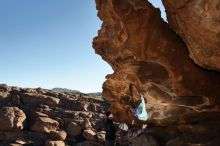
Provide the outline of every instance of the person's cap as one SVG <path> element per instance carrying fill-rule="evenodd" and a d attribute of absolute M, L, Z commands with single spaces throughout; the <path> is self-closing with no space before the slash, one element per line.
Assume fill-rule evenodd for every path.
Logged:
<path fill-rule="evenodd" d="M 128 128 L 127 124 L 123 123 L 122 122 L 119 126 L 119 130 L 120 129 L 124 131 L 127 131 L 128 129 Z"/>
<path fill-rule="evenodd" d="M 108 111 L 106 113 L 106 117 L 108 117 L 111 113 L 112 112 Z"/>

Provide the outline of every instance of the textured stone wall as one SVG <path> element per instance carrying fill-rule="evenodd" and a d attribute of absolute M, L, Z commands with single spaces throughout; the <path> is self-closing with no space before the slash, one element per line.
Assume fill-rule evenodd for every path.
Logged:
<path fill-rule="evenodd" d="M 168 18 L 169 23 L 173 30 L 183 39 L 187 46 L 190 53 L 190 57 L 195 61 L 195 63 L 205 68 L 213 69 L 219 71 L 220 71 L 220 0 L 180 0 L 182 1 L 176 0 L 163 0 Z"/>
<path fill-rule="evenodd" d="M 179 121 L 179 116 L 185 116 L 185 114 L 194 114 L 194 112 L 215 111 L 219 112 L 220 94 L 220 76 L 219 72 L 209 70 L 201 68 L 190 59 L 189 52 L 192 54 L 191 49 L 188 49 L 188 43 L 185 44 L 183 40 L 171 29 L 170 25 L 163 21 L 160 15 L 160 10 L 153 7 L 150 3 L 145 0 L 96 0 L 98 16 L 103 23 L 97 37 L 94 38 L 93 43 L 96 53 L 100 55 L 104 60 L 110 64 L 114 71 L 112 75 L 107 75 L 107 79 L 103 85 L 103 95 L 111 104 L 111 109 L 115 115 L 115 119 L 119 121 L 125 121 L 130 124 L 134 118 L 132 111 L 132 106 L 136 105 L 140 95 L 140 91 L 143 90 L 147 103 L 150 120 L 158 123 L 159 118 L 161 123 L 171 117 L 177 122 Z M 198 35 L 206 40 L 210 37 L 200 35 L 195 31 L 191 31 L 192 35 Z M 182 4 L 174 1 L 170 7 L 167 1 L 167 8 L 170 12 L 171 6 Z M 213 46 L 218 46 L 220 40 L 216 40 Z M 185 25 L 187 33 L 190 33 L 187 27 L 191 27 Z M 131 95 L 135 95 L 136 99 L 132 99 Z M 218 18 L 219 13 L 215 15 Z M 210 31 L 213 28 L 210 25 Z M 198 31 L 200 30 L 198 26 Z M 188 34 L 183 34 L 187 36 Z M 200 54 L 195 54 L 199 56 Z"/>

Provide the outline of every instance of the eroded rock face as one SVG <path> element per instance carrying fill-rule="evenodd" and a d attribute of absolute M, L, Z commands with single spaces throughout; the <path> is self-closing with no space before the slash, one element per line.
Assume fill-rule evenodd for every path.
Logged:
<path fill-rule="evenodd" d="M 168 18 L 169 23 L 173 30 L 177 32 L 178 36 L 179 34 L 186 44 L 188 48 L 190 53 L 190 57 L 199 65 L 205 68 L 214 69 L 220 71 L 220 0 L 195 0 L 197 1 L 185 0 L 181 1 L 175 0 L 163 0 Z"/>
<path fill-rule="evenodd" d="M 103 85 L 103 95 L 107 100 L 111 102 L 111 110 L 114 114 L 117 121 L 125 121 L 129 124 L 135 118 L 131 110 L 136 101 L 139 100 L 141 89 L 148 103 L 148 109 L 150 120 L 154 121 L 161 125 L 165 124 L 160 120 L 173 117 L 176 122 L 180 121 L 183 117 L 179 118 L 179 116 L 183 116 L 197 112 L 210 111 L 219 111 L 220 84 L 220 74 L 217 72 L 205 70 L 197 66 L 189 57 L 187 48 L 182 40 L 172 31 L 167 23 L 162 20 L 159 9 L 154 8 L 151 4 L 144 0 L 96 0 L 98 16 L 103 22 L 102 26 L 98 33 L 98 36 L 94 38 L 93 43 L 96 53 L 100 55 L 106 61 L 112 66 L 114 73 L 106 77 L 107 79 Z M 137 99 L 131 99 L 132 94 Z"/>
<path fill-rule="evenodd" d="M 0 131 L 20 131 L 24 128 L 24 124 L 26 117 L 25 113 L 22 110 L 17 107 L 3 107 L 5 108 L 0 108 Z"/>

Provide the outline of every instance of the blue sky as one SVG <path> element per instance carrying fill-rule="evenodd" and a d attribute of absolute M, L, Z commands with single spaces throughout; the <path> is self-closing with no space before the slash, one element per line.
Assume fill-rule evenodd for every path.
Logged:
<path fill-rule="evenodd" d="M 92 38 L 97 35 L 97 32 L 100 27 L 101 23 L 97 17 L 94 0 L 1 0 L 0 3 L 0 83 L 5 83 L 12 86 L 29 87 L 40 87 L 50 89 L 54 87 L 61 87 L 79 90 L 83 92 L 95 92 L 100 91 L 106 75 L 112 73 L 112 69 L 107 63 L 102 60 L 100 56 L 96 55 L 92 46 Z M 154 5 L 161 7 L 160 0 L 149 0 L 154 2 Z"/>

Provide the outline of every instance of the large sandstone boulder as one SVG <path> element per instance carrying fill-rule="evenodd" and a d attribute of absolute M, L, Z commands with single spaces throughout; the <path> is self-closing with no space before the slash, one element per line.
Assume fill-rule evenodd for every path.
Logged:
<path fill-rule="evenodd" d="M 183 40 L 187 46 L 190 53 L 190 57 L 195 61 L 195 63 L 203 67 L 220 71 L 220 20 L 219 22 L 220 16 L 220 0 L 194 0 L 196 1 L 185 0 L 180 2 L 179 0 L 163 0 L 163 3 L 165 6 L 169 24 L 172 28 Z"/>
<path fill-rule="evenodd" d="M 93 46 L 95 50 L 105 61 L 111 65 L 114 73 L 106 76 L 106 80 L 103 85 L 103 97 L 110 102 L 110 109 L 114 115 L 114 120 L 131 124 L 134 119 L 137 125 L 143 124 L 135 117 L 133 112 L 140 102 L 140 93 L 144 96 L 149 117 L 148 122 L 153 126 L 160 127 L 157 132 L 154 127 L 154 135 L 164 143 L 181 134 L 195 136 L 199 134 L 198 142 L 193 144 L 210 144 L 210 139 L 219 139 L 219 133 L 217 131 L 220 127 L 217 123 L 220 121 L 219 117 L 220 105 L 220 78 L 219 67 L 220 63 L 219 48 L 220 44 L 219 33 L 219 14 L 219 0 L 198 0 L 194 1 L 186 0 L 181 1 L 175 0 L 163 0 L 167 11 L 169 24 L 165 22 L 160 15 L 160 10 L 155 8 L 147 0 L 96 0 L 96 4 L 98 12 L 98 16 L 103 23 L 97 37 L 93 39 Z M 179 140 L 172 142 L 177 145 L 185 140 Z M 190 144 L 187 141 L 183 144 Z M 212 69 L 217 71 L 208 70 Z"/>
<path fill-rule="evenodd" d="M 81 134 L 82 130 L 81 126 L 75 123 L 76 122 L 71 122 L 68 126 L 66 130 L 68 135 L 72 136 L 76 136 Z"/>
<path fill-rule="evenodd" d="M 26 117 L 25 113 L 20 109 L 17 107 L 3 107 L 5 108 L 0 108 L 0 130 L 3 131 L 19 131 L 23 129 L 24 128 L 24 124 Z"/>
<path fill-rule="evenodd" d="M 72 110 L 77 111 L 85 111 L 89 110 L 86 108 L 88 108 L 88 104 L 77 100 L 69 97 L 67 96 L 62 96 L 61 99 L 60 104 L 65 107 Z"/>
<path fill-rule="evenodd" d="M 32 125 L 31 123 L 30 128 L 33 131 L 43 133 L 50 133 L 52 131 L 57 131 L 59 129 L 58 125 L 59 127 L 59 123 L 55 120 L 51 118 L 44 114 L 40 113 L 37 114 L 33 117 L 32 117 L 31 121 Z"/>
<path fill-rule="evenodd" d="M 32 93 L 23 93 L 25 94 L 21 94 L 21 99 L 24 104 L 34 105 L 43 104 L 53 106 L 57 106 L 59 104 L 60 100 L 61 99 L 53 97 L 40 94 Z"/>
<path fill-rule="evenodd" d="M 167 113 L 164 117 L 163 109 L 179 106 L 179 104 L 173 102 L 177 98 L 182 98 L 187 102 L 191 102 L 184 97 L 190 97 L 193 101 L 195 96 L 208 99 L 201 104 L 207 108 L 209 105 L 209 111 L 213 110 L 215 105 L 219 105 L 220 90 L 220 73 L 206 70 L 199 67 L 188 57 L 188 51 L 186 46 L 178 35 L 172 31 L 167 23 L 161 18 L 159 9 L 154 8 L 148 1 L 142 0 L 96 0 L 98 16 L 103 22 L 97 37 L 94 38 L 93 43 L 96 53 L 100 55 L 104 60 L 110 64 L 114 71 L 113 74 L 106 76 L 106 80 L 103 85 L 103 97 L 107 99 L 110 103 L 110 109 L 114 114 L 115 120 L 119 121 L 123 121 L 131 124 L 131 121 L 136 119 L 131 109 L 137 107 L 138 100 L 140 100 L 140 93 L 142 90 L 148 104 L 147 107 L 150 114 L 150 119 L 167 118 Z M 180 19 L 186 15 L 190 14 L 187 18 L 193 18 L 194 8 L 203 2 L 199 0 L 198 2 L 190 2 L 188 6 L 193 13 L 182 13 Z M 210 22 L 210 30 L 216 25 L 211 23 L 218 14 L 213 13 Z M 218 2 L 215 0 L 213 2 L 209 1 L 205 2 L 210 6 L 217 6 Z M 215 53 L 209 56 L 214 56 L 215 63 L 219 62 L 216 55 L 220 53 L 214 51 Z M 216 48 L 219 41 L 216 36 L 209 39 L 215 39 L 216 43 L 212 43 Z M 213 28 L 213 34 L 217 34 L 219 28 Z M 193 35 L 200 35 L 199 28 L 198 31 L 193 31 Z M 172 6 L 179 5 L 187 1 L 180 3 L 176 1 Z M 190 26 L 193 30 L 198 24 L 191 27 L 190 22 L 186 29 Z M 184 105 L 180 105 L 186 109 L 186 113 L 190 110 Z M 190 109 L 196 109 L 202 106 L 194 106 Z M 169 112 L 169 118 L 173 115 L 175 113 Z M 177 8 L 179 12 L 180 14 L 182 10 Z M 191 41 L 196 42 L 197 38 Z M 219 108 L 214 110 L 219 112 Z M 217 12 L 216 7 L 214 11 Z M 195 20 L 191 19 L 189 22 Z M 183 8 L 187 11 L 188 9 Z M 191 7 L 194 3 L 195 5 Z"/>

